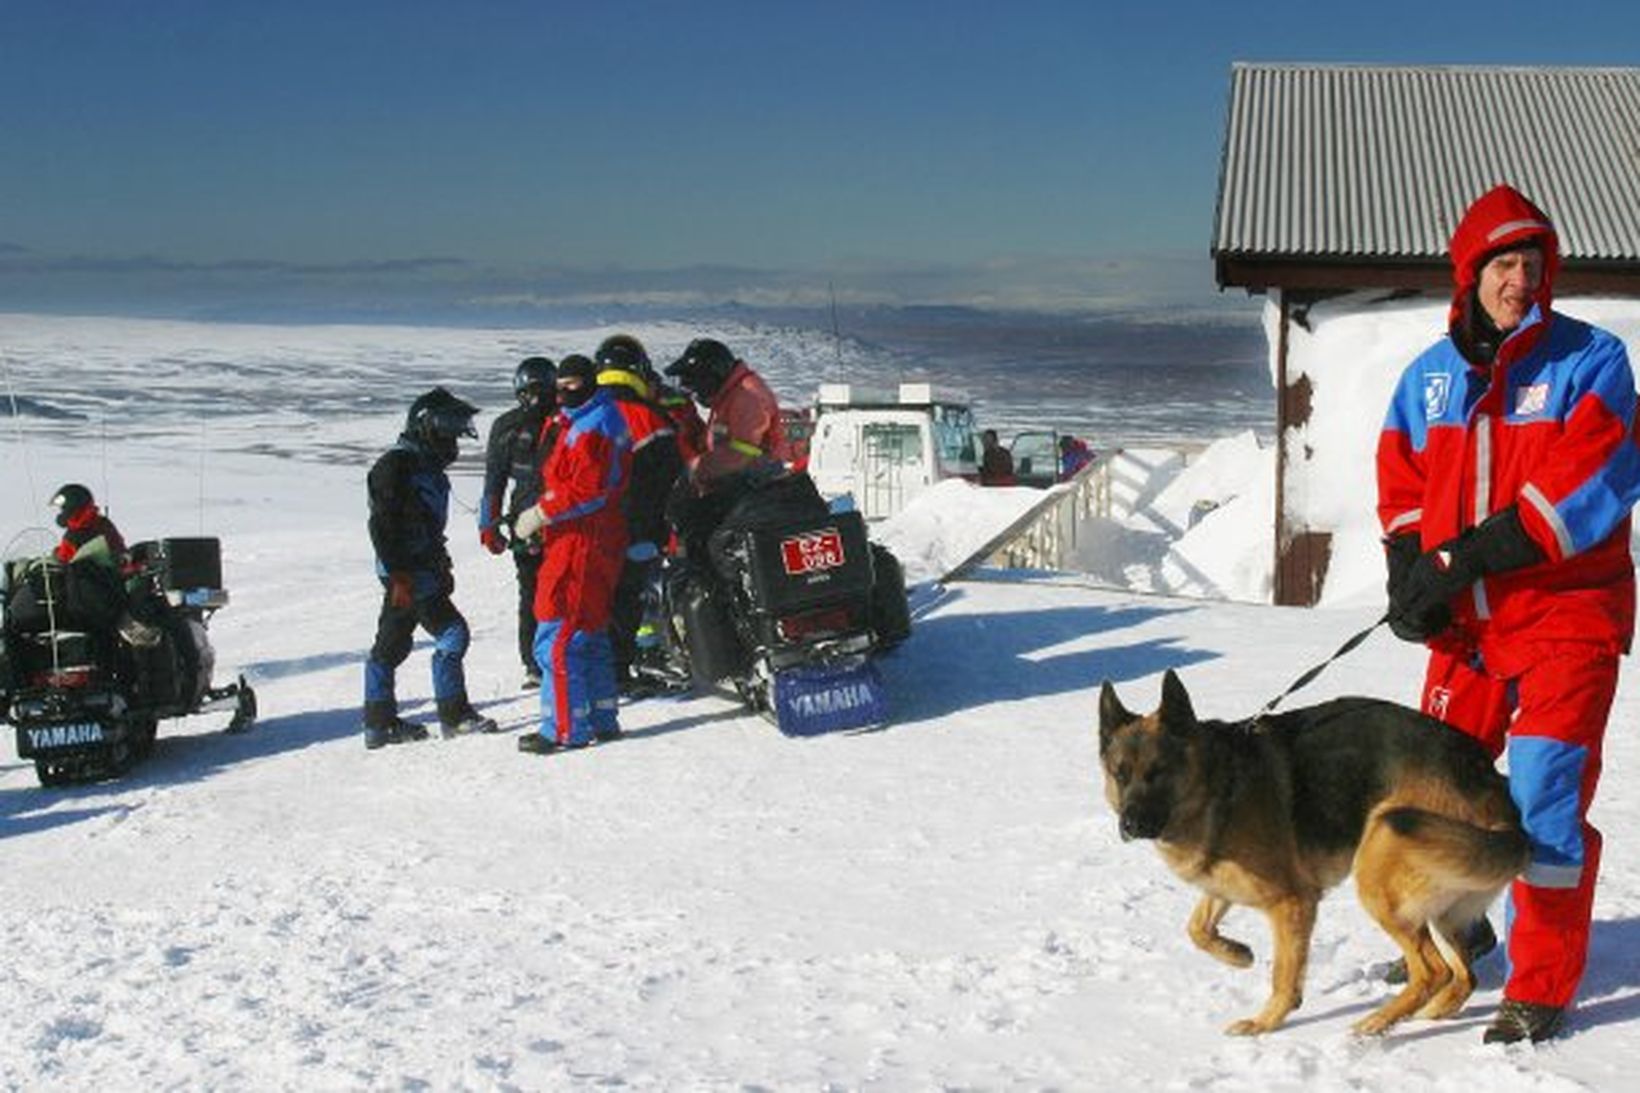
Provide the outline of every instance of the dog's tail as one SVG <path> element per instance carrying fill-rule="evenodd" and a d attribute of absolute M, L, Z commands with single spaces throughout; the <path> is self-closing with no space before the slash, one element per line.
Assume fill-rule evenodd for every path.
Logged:
<path fill-rule="evenodd" d="M 1444 887 L 1480 892 L 1501 887 L 1528 865 L 1530 848 L 1526 836 L 1517 823 L 1488 828 L 1413 806 L 1385 806 L 1369 819 L 1369 827 L 1380 823 L 1406 844 L 1409 864 L 1415 864 Z"/>

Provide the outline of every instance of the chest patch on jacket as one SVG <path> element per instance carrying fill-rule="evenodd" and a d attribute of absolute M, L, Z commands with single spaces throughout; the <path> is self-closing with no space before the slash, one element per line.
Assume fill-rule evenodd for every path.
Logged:
<path fill-rule="evenodd" d="M 1423 393 L 1425 408 L 1426 420 L 1437 420 L 1445 414 L 1451 397 L 1452 377 L 1448 374 L 1440 373 L 1425 376 Z"/>
<path fill-rule="evenodd" d="M 1540 415 L 1546 411 L 1548 403 L 1548 384 L 1544 383 L 1519 388 L 1516 390 L 1514 412 L 1516 416 L 1529 416 Z"/>

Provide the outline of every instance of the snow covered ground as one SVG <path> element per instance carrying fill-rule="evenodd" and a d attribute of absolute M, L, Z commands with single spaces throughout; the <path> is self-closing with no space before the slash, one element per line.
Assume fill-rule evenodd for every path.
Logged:
<path fill-rule="evenodd" d="M 792 741 L 719 695 L 625 706 L 625 741 L 551 759 L 518 755 L 509 734 L 365 752 L 355 731 L 361 666 L 378 599 L 362 523 L 364 465 L 393 435 L 408 394 L 440 381 L 502 409 L 507 371 L 521 351 L 589 349 L 603 333 L 215 327 L 0 317 L 7 383 L 35 408 L 0 432 L 0 546 L 40 519 L 43 500 L 59 482 L 79 478 L 107 497 L 127 535 L 219 534 L 232 601 L 213 624 L 220 676 L 243 670 L 258 688 L 264 719 L 248 736 L 221 736 L 222 714 L 164 723 L 155 756 L 123 781 L 47 792 L 6 739 L 0 756 L 0 1083 L 10 1088 L 437 1089 L 1117 1089 L 1546 1091 L 1631 1088 L 1640 1058 L 1640 796 L 1627 790 L 1640 759 L 1640 687 L 1630 677 L 1619 691 L 1595 821 L 1608 836 L 1591 967 L 1567 1037 L 1542 1047 L 1483 1048 L 1478 1037 L 1498 998 L 1500 964 L 1482 964 L 1482 990 L 1456 1021 L 1410 1023 L 1381 1041 L 1355 1041 L 1347 1027 L 1382 999 L 1389 946 L 1343 889 L 1323 904 L 1303 1007 L 1287 1029 L 1255 1040 L 1229 1040 L 1218 1030 L 1256 1008 L 1267 990 L 1269 933 L 1254 914 L 1233 912 L 1227 926 L 1260 956 L 1252 972 L 1234 972 L 1192 949 L 1183 927 L 1195 897 L 1144 844 L 1121 844 L 1098 787 L 1093 707 L 1099 682 L 1113 679 L 1131 707 L 1152 706 L 1163 669 L 1179 669 L 1204 716 L 1246 716 L 1375 617 L 1374 603 L 1305 610 L 1160 597 L 1063 578 L 994 573 L 941 590 L 924 584 L 914 637 L 884 660 L 895 720 L 881 731 Z M 461 510 L 453 517 L 459 603 L 474 626 L 468 674 L 477 704 L 516 731 L 531 725 L 535 701 L 515 690 L 511 565 L 482 553 Z M 1410 697 L 1420 653 L 1380 632 L 1288 704 L 1352 693 Z M 1010 505 L 1003 494 L 959 489 L 895 546 L 934 563 Z M 408 714 L 430 717 L 425 644 L 400 675 Z M 1226 554 L 1253 529 L 1220 527 Z M 455 495 L 471 506 L 477 481 L 462 473 Z M 640 329 L 657 343 L 689 332 Z"/>

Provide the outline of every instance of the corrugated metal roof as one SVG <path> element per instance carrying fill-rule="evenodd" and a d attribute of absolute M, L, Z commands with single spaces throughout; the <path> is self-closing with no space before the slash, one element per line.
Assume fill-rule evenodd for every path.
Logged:
<path fill-rule="evenodd" d="M 1358 260 L 1444 259 L 1449 235 L 1468 203 L 1498 182 L 1511 183 L 1545 209 L 1555 221 L 1567 260 L 1640 261 L 1640 68 L 1321 65 L 1237 63 L 1233 70 L 1212 254 Z"/>

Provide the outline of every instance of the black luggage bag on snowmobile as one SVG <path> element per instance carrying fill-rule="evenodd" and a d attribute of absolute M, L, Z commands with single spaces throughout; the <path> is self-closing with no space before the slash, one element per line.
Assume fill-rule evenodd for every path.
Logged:
<path fill-rule="evenodd" d="M 225 605 L 228 598 L 223 587 L 219 539 L 212 537 L 180 537 L 138 542 L 130 547 L 133 565 L 151 575 L 155 587 L 170 603 L 213 608 Z"/>
<path fill-rule="evenodd" d="M 747 625 L 754 645 L 767 650 L 870 632 L 871 554 L 862 517 L 854 512 L 812 517 L 793 522 L 737 530 L 723 552 L 739 569 L 740 586 L 747 595 Z"/>

